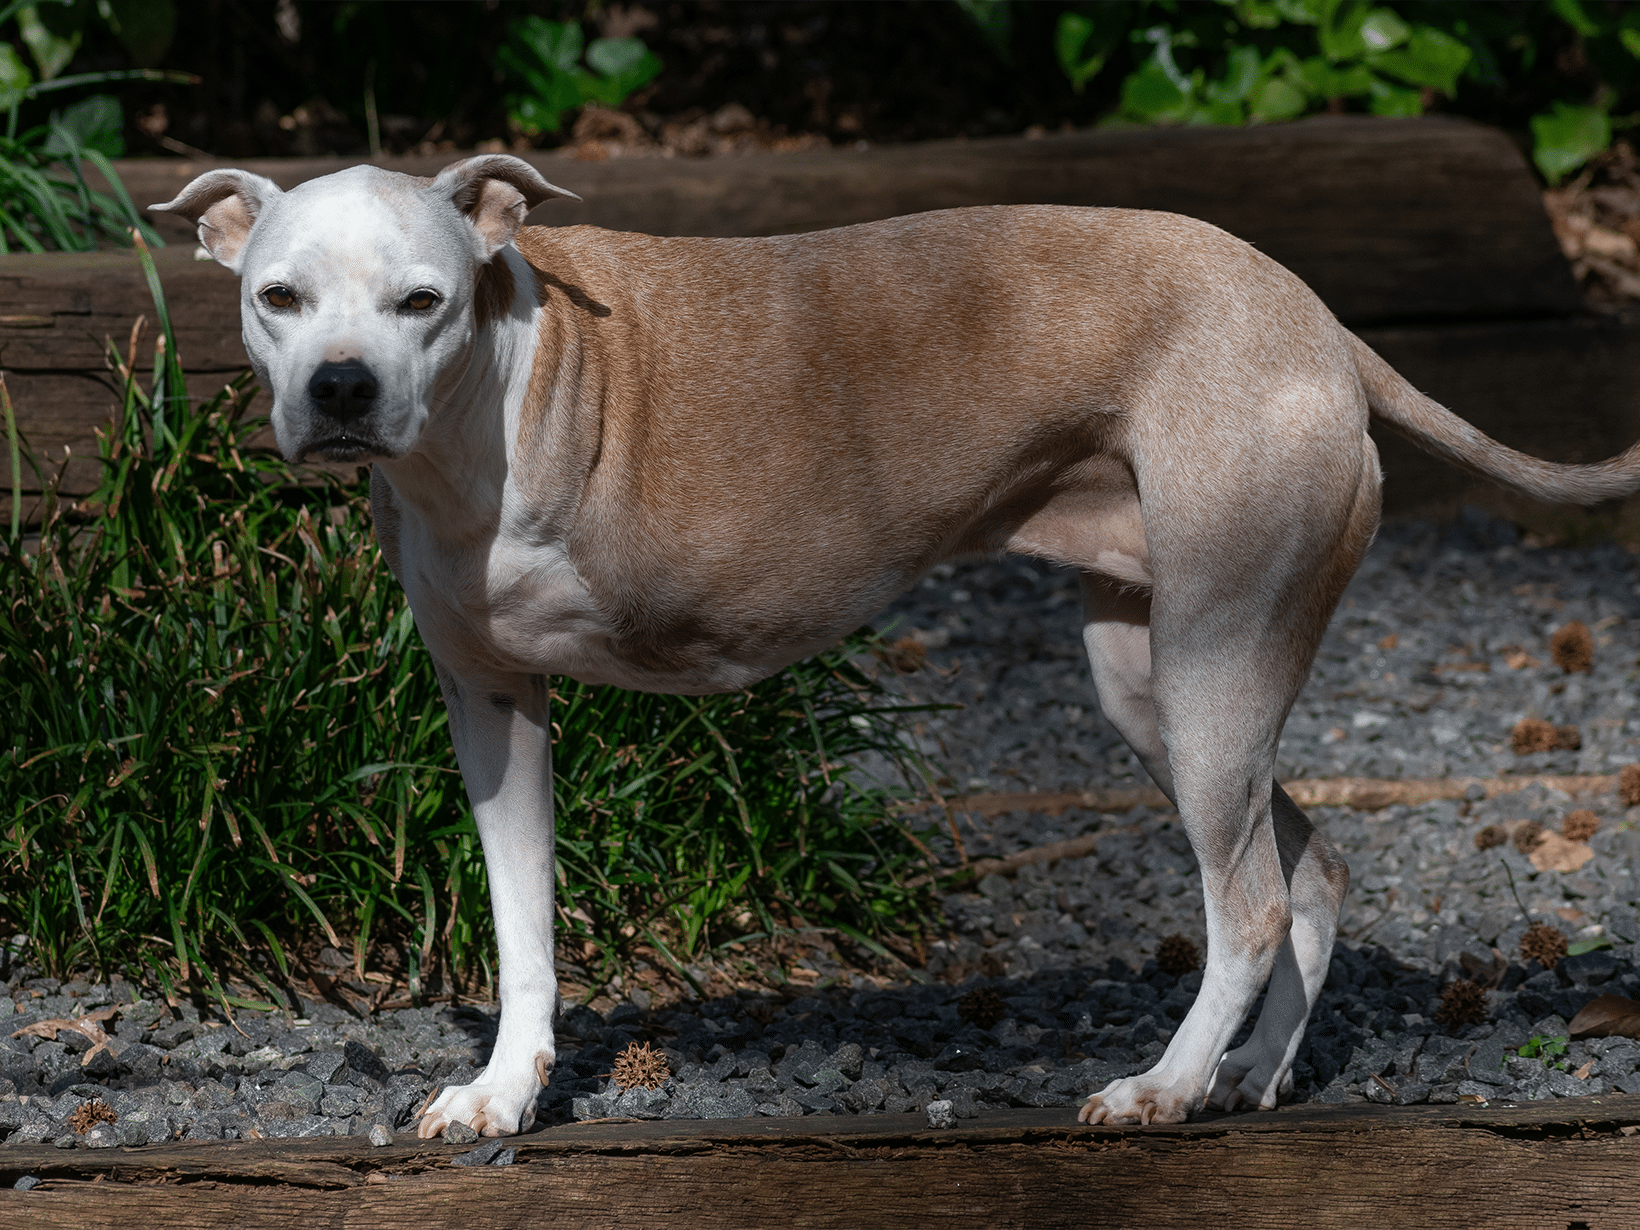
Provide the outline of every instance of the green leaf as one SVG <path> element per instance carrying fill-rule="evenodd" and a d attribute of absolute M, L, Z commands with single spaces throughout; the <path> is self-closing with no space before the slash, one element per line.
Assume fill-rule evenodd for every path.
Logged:
<path fill-rule="evenodd" d="M 1012 15 L 1010 0 L 956 0 L 958 5 L 974 24 L 997 56 L 1006 62 L 1011 57 Z"/>
<path fill-rule="evenodd" d="M 636 37 L 621 38 L 602 38 L 594 40 L 588 48 L 586 56 L 588 65 L 606 78 L 621 94 L 621 99 L 648 83 L 661 71 L 661 61 Z"/>
<path fill-rule="evenodd" d="M 1415 117 L 1423 114 L 1423 103 L 1420 91 L 1395 85 L 1379 78 L 1371 82 L 1369 109 L 1375 115 L 1387 117 Z"/>
<path fill-rule="evenodd" d="M 1372 9 L 1366 14 L 1358 29 L 1359 36 L 1368 54 L 1380 54 L 1398 46 L 1408 38 L 1411 31 L 1409 26 L 1392 11 L 1386 8 Z"/>
<path fill-rule="evenodd" d="M 35 60 L 41 80 L 48 80 L 58 75 L 71 61 L 81 42 L 81 35 L 78 29 L 66 36 L 54 33 L 42 19 L 38 8 L 31 7 L 18 11 L 17 20 L 21 34 Z"/>
<path fill-rule="evenodd" d="M 1456 94 L 1458 79 L 1473 57 L 1470 48 L 1460 41 L 1432 27 L 1418 26 L 1404 49 L 1369 56 L 1367 62 L 1375 69 L 1386 72 L 1412 85 L 1435 88 L 1448 95 Z"/>
<path fill-rule="evenodd" d="M 1556 13 L 1580 35 L 1587 38 L 1597 36 L 1601 33 L 1601 26 L 1587 15 L 1578 0 L 1552 0 L 1552 6 Z"/>
<path fill-rule="evenodd" d="M 1619 31 L 1619 38 L 1622 44 L 1629 53 L 1636 58 L 1640 58 L 1640 30 L 1626 27 Z"/>
<path fill-rule="evenodd" d="M 1567 956 L 1576 956 L 1590 952 L 1613 948 L 1613 942 L 1606 936 L 1596 936 L 1569 943 L 1567 951 Z"/>
<path fill-rule="evenodd" d="M 106 14 L 109 26 L 138 66 L 151 67 L 159 63 L 172 43 L 176 31 L 177 15 L 173 0 L 107 0 Z"/>
<path fill-rule="evenodd" d="M 1260 56 L 1255 48 L 1245 46 L 1231 47 L 1223 75 L 1219 80 L 1209 83 L 1205 91 L 1210 102 L 1240 104 L 1248 99 L 1259 79 L 1261 68 Z"/>
<path fill-rule="evenodd" d="M 43 148 L 49 153 L 57 155 L 77 155 L 83 150 L 95 150 L 109 157 L 120 157 L 123 153 L 123 112 L 118 100 L 112 96 L 98 94 L 76 102 L 52 118 L 52 130 Z"/>
<path fill-rule="evenodd" d="M 1308 104 L 1306 95 L 1285 79 L 1271 78 L 1260 83 L 1255 89 L 1250 100 L 1250 114 L 1253 119 L 1268 122 L 1289 120 L 1297 117 L 1304 112 Z"/>
<path fill-rule="evenodd" d="M 20 103 L 28 86 L 33 82 L 32 75 L 12 44 L 0 42 L 0 110 L 8 110 Z"/>
<path fill-rule="evenodd" d="M 1149 122 L 1182 120 L 1188 114 L 1190 99 L 1186 90 L 1181 90 L 1172 77 L 1153 57 L 1122 83 L 1121 102 L 1123 112 L 1134 118 Z"/>
<path fill-rule="evenodd" d="M 1554 184 L 1606 149 L 1611 143 L 1611 125 L 1609 116 L 1600 108 L 1555 102 L 1551 111 L 1532 117 L 1531 124 L 1534 140 L 1533 160 L 1548 182 Z"/>
<path fill-rule="evenodd" d="M 1087 81 L 1097 75 L 1107 61 L 1110 50 L 1109 46 L 1084 59 L 1082 52 L 1095 31 L 1095 22 L 1070 10 L 1060 15 L 1055 35 L 1055 51 L 1061 69 L 1077 94 L 1083 92 Z"/>
<path fill-rule="evenodd" d="M 1318 40 L 1322 53 L 1329 61 L 1336 62 L 1358 58 L 1370 50 L 1362 34 L 1362 26 L 1369 14 L 1368 6 L 1356 0 L 1346 4 L 1335 6 L 1330 19 L 1321 22 L 1318 32 Z"/>
<path fill-rule="evenodd" d="M 658 76 L 663 63 L 637 38 L 595 39 L 586 52 L 588 64 L 602 75 L 601 79 L 582 74 L 581 92 L 611 107 L 619 106 L 627 97 Z"/>
<path fill-rule="evenodd" d="M 514 24 L 509 30 L 509 42 L 526 48 L 533 53 L 544 67 L 563 73 L 573 73 L 580 60 L 584 46 L 584 38 L 579 22 L 558 23 L 531 16 Z"/>

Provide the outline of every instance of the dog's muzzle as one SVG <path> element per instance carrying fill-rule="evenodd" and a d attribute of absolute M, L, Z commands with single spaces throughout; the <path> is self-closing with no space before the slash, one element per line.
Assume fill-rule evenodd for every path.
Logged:
<path fill-rule="evenodd" d="M 377 409 L 380 385 L 373 371 L 360 360 L 323 363 L 315 370 L 308 383 L 311 412 L 308 443 L 302 453 L 317 452 L 334 461 L 349 461 L 385 452 L 378 436 L 379 424 L 372 422 L 370 416 Z"/>

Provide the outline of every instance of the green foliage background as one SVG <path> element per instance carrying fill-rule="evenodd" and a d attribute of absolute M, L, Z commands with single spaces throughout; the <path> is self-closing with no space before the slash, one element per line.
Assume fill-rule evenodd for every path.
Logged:
<path fill-rule="evenodd" d="M 1547 180 L 1555 183 L 1609 145 L 1614 131 L 1640 124 L 1640 113 L 1613 115 L 1613 107 L 1640 104 L 1640 8 L 1623 4 L 1584 4 L 1579 0 L 1548 0 L 1536 5 L 1426 2 L 1390 6 L 1366 0 L 1217 0 L 1213 3 L 1135 0 L 1064 7 L 1056 18 L 1053 49 L 1062 74 L 1079 95 L 1100 78 L 1118 77 L 1117 100 L 1102 122 L 1140 124 L 1234 124 L 1283 121 L 1323 111 L 1363 110 L 1382 116 L 1418 116 L 1439 103 L 1460 110 L 1491 95 L 1536 92 L 1547 105 L 1530 118 L 1534 160 Z M 957 0 L 999 56 L 1012 56 L 1015 43 L 1010 0 Z"/>

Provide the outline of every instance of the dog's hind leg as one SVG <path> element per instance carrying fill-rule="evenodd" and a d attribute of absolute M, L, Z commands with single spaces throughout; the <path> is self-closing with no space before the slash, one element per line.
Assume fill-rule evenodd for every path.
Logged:
<path fill-rule="evenodd" d="M 1241 1104 L 1269 1110 L 1292 1092 L 1291 1070 L 1310 1014 L 1327 975 L 1339 912 L 1349 881 L 1348 865 L 1277 783 L 1271 792 L 1275 839 L 1294 921 L 1276 957 L 1262 1010 L 1248 1042 L 1223 1056 L 1206 1099 L 1207 1106 L 1231 1111 Z"/>
<path fill-rule="evenodd" d="M 1082 573 L 1085 617 L 1083 635 L 1102 712 L 1139 758 L 1149 775 L 1170 799 L 1174 796 L 1172 772 L 1157 724 L 1151 685 L 1151 659 L 1149 634 L 1150 594 L 1096 574 Z"/>
<path fill-rule="evenodd" d="M 1270 517 L 1235 475 L 1211 475 L 1217 502 L 1185 488 L 1147 513 L 1146 528 L 1155 583 L 1149 601 L 1148 672 L 1138 646 L 1140 607 L 1104 601 L 1097 584 L 1090 584 L 1088 643 L 1107 712 L 1157 778 L 1174 799 L 1202 869 L 1209 952 L 1201 991 L 1158 1064 L 1145 1074 L 1119 1080 L 1090 1097 L 1080 1116 L 1088 1122 L 1180 1122 L 1209 1097 L 1272 1106 L 1285 1086 L 1311 1005 L 1322 984 L 1348 872 L 1272 780 L 1281 725 L 1306 676 L 1329 613 L 1370 540 L 1377 513 L 1377 461 L 1364 435 L 1354 453 L 1360 480 L 1339 490 L 1318 485 L 1290 494 L 1286 523 Z M 1252 1041 L 1236 1052 L 1214 1084 L 1228 1045 L 1272 972 L 1276 975 Z M 1154 734 L 1144 720 L 1143 684 L 1148 677 Z M 1209 506 L 1222 514 L 1215 520 L 1199 516 Z M 1195 519 L 1170 516 L 1170 509 L 1183 509 Z M 1114 683 L 1116 704 L 1104 697 Z"/>
<path fill-rule="evenodd" d="M 508 1135 L 528 1128 L 534 1121 L 537 1097 L 548 1079 L 556 1057 L 552 1022 L 558 1005 L 553 946 L 554 833 L 547 679 L 543 676 L 517 676 L 475 685 L 440 667 L 439 672 L 457 756 L 474 812 L 487 869 L 498 948 L 501 1015 L 496 1041 L 484 1072 L 472 1084 L 448 1088 L 425 1111 L 416 1130 L 423 1139 L 439 1135 L 450 1122 L 462 1122 L 486 1136 Z"/>

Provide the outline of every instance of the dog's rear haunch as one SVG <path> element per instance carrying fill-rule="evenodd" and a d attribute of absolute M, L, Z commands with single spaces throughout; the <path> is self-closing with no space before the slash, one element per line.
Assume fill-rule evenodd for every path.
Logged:
<path fill-rule="evenodd" d="M 812 234 L 758 239 L 667 239 L 581 227 L 524 227 L 525 212 L 564 192 L 519 159 L 497 155 L 460 161 L 429 181 L 362 166 L 285 191 L 246 171 L 211 170 L 162 207 L 198 223 L 202 244 L 242 279 L 243 332 L 285 453 L 371 462 L 376 534 L 436 662 L 488 866 L 500 953 L 501 1024 L 491 1060 L 477 1083 L 444 1091 L 420 1120 L 424 1137 L 460 1121 L 493 1136 L 527 1128 L 554 1061 L 553 846 L 547 675 L 683 694 L 742 688 L 852 631 L 937 562 L 965 552 L 1016 551 L 1077 567 L 1085 596 L 1084 636 L 1103 710 L 1178 808 L 1203 872 L 1209 944 L 1202 990 L 1155 1068 L 1092 1092 L 1080 1115 L 1087 1122 L 1181 1122 L 1200 1106 L 1272 1108 L 1291 1087 L 1291 1066 L 1325 973 L 1349 873 L 1343 860 L 1271 778 L 1279 735 L 1330 614 L 1378 524 L 1380 472 L 1368 425 L 1376 418 L 1435 454 L 1542 499 L 1589 504 L 1640 488 L 1637 450 L 1597 466 L 1555 466 L 1506 449 L 1419 393 L 1341 325 L 1300 281 L 1251 247 L 1197 220 L 1131 210 L 1022 207 L 950 210 Z M 1226 1051 L 1265 982 L 1270 987 L 1250 1040 Z"/>

